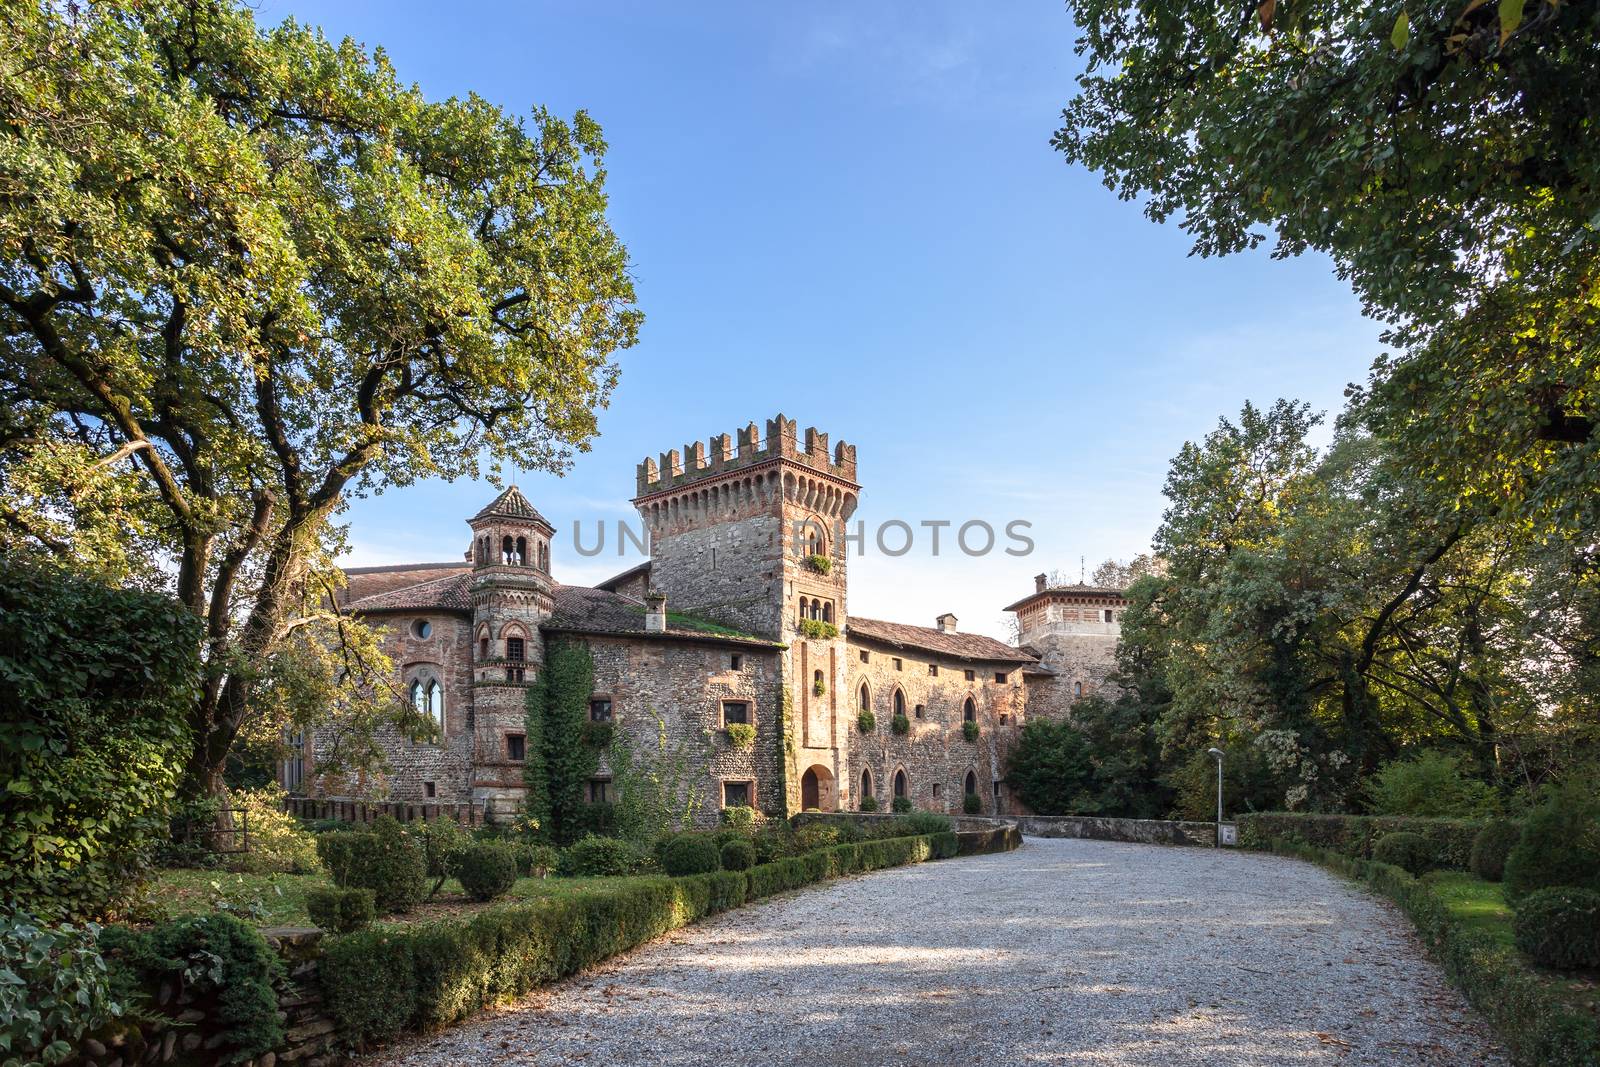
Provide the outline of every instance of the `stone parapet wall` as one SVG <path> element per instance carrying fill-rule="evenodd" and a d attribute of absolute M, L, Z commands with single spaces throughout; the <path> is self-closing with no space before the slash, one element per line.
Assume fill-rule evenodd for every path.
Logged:
<path fill-rule="evenodd" d="M 1185 845 L 1212 847 L 1216 839 L 1216 824 L 1209 822 L 1129 819 L 1087 816 L 1023 816 L 1018 821 L 1022 835 L 1058 838 L 1080 838 L 1141 843 Z"/>

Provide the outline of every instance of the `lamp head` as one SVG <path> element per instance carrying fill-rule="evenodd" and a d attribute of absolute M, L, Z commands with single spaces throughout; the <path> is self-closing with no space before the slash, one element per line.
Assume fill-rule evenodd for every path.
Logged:
<path fill-rule="evenodd" d="M 1212 747 L 1208 749 L 1208 754 L 1219 761 L 1223 759 L 1224 753 L 1222 750 L 1216 747 Z"/>

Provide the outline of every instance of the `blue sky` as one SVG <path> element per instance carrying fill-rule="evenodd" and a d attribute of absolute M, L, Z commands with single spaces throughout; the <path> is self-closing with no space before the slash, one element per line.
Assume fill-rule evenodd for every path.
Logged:
<path fill-rule="evenodd" d="M 620 356 L 621 380 L 593 447 L 565 478 L 525 473 L 518 482 L 559 530 L 553 566 L 559 580 L 585 584 L 622 569 L 638 557 L 582 559 L 571 549 L 572 525 L 628 519 L 638 460 L 780 412 L 858 445 L 862 520 L 1032 522 L 1032 556 L 908 553 L 851 560 L 851 612 L 927 625 L 948 609 L 970 630 L 1000 634 L 1003 606 L 1031 589 L 1031 574 L 1143 551 L 1162 511 L 1161 486 L 1169 458 L 1243 403 L 1292 396 L 1333 413 L 1379 351 L 1378 330 L 1320 256 L 1274 263 L 1264 253 L 1202 261 L 1175 225 L 1156 226 L 1048 147 L 1079 68 L 1065 6 L 1052 0 L 1000 3 L 535 3 L 259 0 L 257 19 L 270 24 L 289 16 L 388 50 L 401 76 L 437 98 L 473 91 L 511 110 L 587 108 L 606 130 L 613 223 L 629 248 L 645 323 L 640 344 Z M 351 503 L 351 565 L 458 558 L 469 540 L 464 520 L 495 493 L 488 484 L 430 483 Z"/>

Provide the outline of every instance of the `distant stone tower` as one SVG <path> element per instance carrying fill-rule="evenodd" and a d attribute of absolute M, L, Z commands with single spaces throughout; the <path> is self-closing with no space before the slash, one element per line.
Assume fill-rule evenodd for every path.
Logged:
<path fill-rule="evenodd" d="M 833 779 L 821 784 L 821 807 L 831 808 L 848 740 L 844 726 L 853 714 L 842 693 L 846 668 L 844 640 L 827 634 L 842 634 L 846 624 L 847 560 L 844 524 L 857 507 L 856 449 L 842 442 L 830 451 L 828 435 L 808 427 L 801 442 L 795 422 L 780 415 L 767 421 L 764 439 L 754 421 L 736 432 L 736 440 L 723 433 L 666 453 L 638 464 L 636 505 L 651 534 L 651 591 L 666 596 L 669 610 L 690 613 L 790 645 L 784 656 L 785 681 L 792 698 L 794 740 L 804 766 L 811 760 L 832 768 Z M 798 783 L 791 783 L 791 807 L 799 806 Z"/>
<path fill-rule="evenodd" d="M 1035 576 L 1035 592 L 1004 609 L 1016 614 L 1021 647 L 1032 649 L 1053 674 L 1048 680 L 1041 680 L 1030 688 L 1029 715 L 1056 718 L 1067 717 L 1074 702 L 1092 696 L 1115 697 L 1117 689 L 1107 680 L 1114 669 L 1122 616 L 1129 603 L 1122 589 L 1082 585 L 1051 586 L 1045 574 Z"/>
<path fill-rule="evenodd" d="M 511 761 L 507 737 L 524 735 L 526 690 L 543 666 L 543 644 L 539 627 L 553 610 L 550 545 L 553 529 L 516 486 L 510 486 L 468 522 L 473 531 L 471 601 L 473 616 L 471 660 L 473 666 L 474 756 L 473 798 L 497 814 L 513 812 L 524 798 L 521 763 Z"/>

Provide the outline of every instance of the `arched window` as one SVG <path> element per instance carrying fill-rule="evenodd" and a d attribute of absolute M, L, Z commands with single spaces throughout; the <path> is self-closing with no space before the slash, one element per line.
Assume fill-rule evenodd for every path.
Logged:
<path fill-rule="evenodd" d="M 967 795 L 977 795 L 977 780 L 975 772 L 969 770 L 966 775 L 964 785 L 964 793 Z"/>
<path fill-rule="evenodd" d="M 905 716 L 906 702 L 903 692 L 897 688 L 894 692 L 893 697 L 893 712 L 895 716 Z"/>
<path fill-rule="evenodd" d="M 489 650 L 490 642 L 488 636 L 482 636 L 479 641 L 479 657 L 480 661 L 489 659 Z"/>
<path fill-rule="evenodd" d="M 1081 697 L 1083 688 L 1081 682 L 1074 682 L 1074 697 Z"/>
<path fill-rule="evenodd" d="M 814 620 L 821 620 L 821 606 L 820 601 L 813 599 L 810 605 L 810 618 Z"/>
<path fill-rule="evenodd" d="M 824 622 L 832 623 L 833 619 L 831 602 L 825 602 L 823 605 L 823 610 L 822 617 Z"/>
<path fill-rule="evenodd" d="M 434 721 L 440 734 L 444 734 L 445 724 L 445 709 L 444 690 L 442 686 L 437 680 L 432 680 L 427 687 L 427 712 Z"/>
<path fill-rule="evenodd" d="M 965 701 L 963 707 L 963 722 L 976 722 L 976 710 L 974 700 L 969 696 Z"/>
<path fill-rule="evenodd" d="M 823 671 L 819 669 L 814 671 L 813 684 L 813 694 L 821 696 L 825 690 L 825 683 Z"/>
<path fill-rule="evenodd" d="M 893 782 L 893 791 L 896 798 L 906 797 L 908 794 L 908 784 L 906 775 L 904 770 L 897 770 Z"/>
<path fill-rule="evenodd" d="M 860 799 L 872 798 L 873 794 L 873 784 L 870 770 L 864 768 L 861 775 L 860 790 Z"/>
<path fill-rule="evenodd" d="M 515 550 L 515 545 L 513 539 L 510 535 L 506 535 L 502 538 L 501 553 L 501 563 L 508 565 L 512 562 Z"/>
<path fill-rule="evenodd" d="M 516 540 L 515 565 L 521 566 L 527 564 L 526 537 L 518 537 Z"/>
<path fill-rule="evenodd" d="M 421 714 L 426 714 L 427 710 L 426 695 L 423 684 L 420 680 L 415 680 L 410 683 L 408 694 L 408 698 L 415 711 Z"/>
<path fill-rule="evenodd" d="M 549 544 L 541 541 L 538 546 L 539 564 L 539 570 L 549 573 Z"/>
<path fill-rule="evenodd" d="M 870 711 L 871 707 L 870 692 L 866 683 L 862 682 L 858 691 L 858 697 L 859 709 L 863 711 Z"/>

